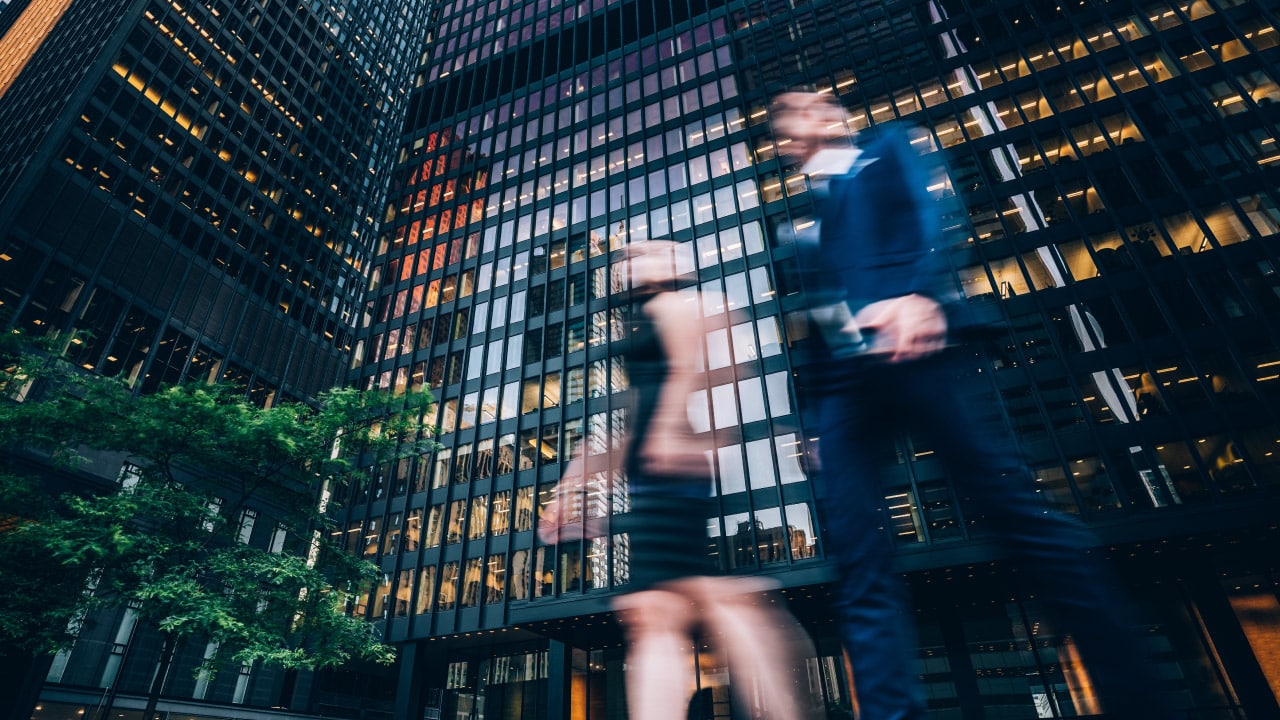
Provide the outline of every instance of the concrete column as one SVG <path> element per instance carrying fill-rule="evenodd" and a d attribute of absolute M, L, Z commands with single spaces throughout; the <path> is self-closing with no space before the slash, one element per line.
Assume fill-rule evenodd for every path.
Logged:
<path fill-rule="evenodd" d="M 570 720 L 571 702 L 570 691 L 572 676 L 572 648 L 560 641 L 550 640 L 549 644 L 547 690 L 547 720 Z"/>

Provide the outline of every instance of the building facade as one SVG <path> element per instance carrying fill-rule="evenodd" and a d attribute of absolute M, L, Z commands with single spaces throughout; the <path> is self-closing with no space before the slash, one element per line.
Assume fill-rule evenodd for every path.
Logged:
<path fill-rule="evenodd" d="M 388 144 L 404 112 L 404 67 L 416 59 L 415 38 L 425 17 L 423 4 L 311 3 L 287 11 L 270 3 L 23 2 L 4 9 L 8 25 L 1 50 L 0 227 L 4 227 L 0 287 L 11 325 L 68 338 L 84 367 L 109 375 L 123 375 L 143 391 L 188 377 L 222 378 L 243 383 L 261 400 L 277 392 L 302 401 L 343 378 L 371 246 L 372 206 L 382 205 L 382 174 L 395 149 Z"/>
<path fill-rule="evenodd" d="M 439 397 L 440 452 L 383 469 L 371 485 L 347 489 L 342 518 L 348 549 L 382 565 L 383 581 L 352 605 L 403 649 L 395 671 L 294 677 L 260 671 L 199 681 L 183 658 L 162 709 L 182 717 L 606 718 L 625 713 L 621 640 L 608 600 L 628 587 L 625 534 L 546 547 L 532 533 L 565 457 L 615 448 L 627 416 L 627 294 L 617 252 L 635 239 L 669 237 L 682 244 L 682 280 L 724 300 L 690 311 L 724 316 L 724 329 L 706 338 L 706 384 L 690 411 L 715 444 L 717 508 L 706 547 L 728 572 L 769 574 L 816 641 L 817 654 L 793 670 L 814 706 L 847 713 L 853 702 L 827 610 L 827 572 L 785 317 L 802 305 L 789 238 L 814 217 L 806 179 L 779 161 L 765 110 L 772 95 L 801 86 L 833 93 L 850 111 L 852 131 L 897 119 L 928 131 L 920 146 L 949 169 L 932 190 L 964 208 L 952 218 L 957 279 L 967 296 L 996 302 L 1008 331 L 975 367 L 1002 401 L 1048 505 L 1088 521 L 1144 612 L 1149 640 L 1180 705 L 1206 718 L 1268 718 L 1280 713 L 1277 418 L 1277 238 L 1278 16 L 1268 3 L 1231 0 L 1054 3 L 941 1 L 780 3 L 712 0 L 452 3 L 15 0 L 0 8 L 0 301 L 7 324 L 59 338 L 86 369 L 126 378 L 142 391 L 188 377 L 240 382 L 259 401 L 303 399 L 342 379 L 364 387 L 429 388 Z M 983 535 L 981 512 L 958 495 L 919 439 L 902 437 L 886 499 L 886 532 L 898 545 L 916 605 L 920 668 L 934 718 L 1069 717 L 1096 713 L 1086 666 Z M 154 665 L 122 608 L 54 663 L 37 718 L 67 720 L 95 710 L 112 687 L 127 718 Z M 697 691 L 709 689 L 715 717 L 729 717 L 729 668 L 699 644 Z M 582 512 L 600 518 L 628 510 L 625 477 L 598 478 Z"/>
<path fill-rule="evenodd" d="M 343 521 L 349 549 L 381 564 L 384 579 L 354 606 L 402 647 L 394 717 L 606 718 L 624 713 L 621 640 L 608 601 L 628 588 L 626 535 L 546 546 L 535 538 L 536 517 L 568 456 L 616 448 L 628 409 L 626 288 L 617 250 L 646 237 L 680 242 L 682 280 L 723 300 L 690 311 L 724 316 L 724 328 L 706 338 L 706 387 L 691 400 L 690 413 L 715 442 L 717 516 L 709 519 L 709 549 L 727 571 L 770 574 L 815 639 L 818 653 L 794 673 L 815 706 L 848 713 L 852 699 L 826 608 L 824 554 L 785 317 L 802 304 L 790 236 L 814 220 L 806 178 L 781 163 L 766 120 L 769 98 L 797 86 L 833 93 L 850 111 L 852 130 L 897 120 L 925 130 L 918 146 L 948 168 L 932 191 L 964 208 L 949 218 L 957 280 L 967 297 L 994 302 L 1008 325 L 988 359 L 973 364 L 1003 403 L 1047 505 L 1091 524 L 1145 613 L 1149 640 L 1178 703 L 1203 717 L 1262 718 L 1279 714 L 1277 545 L 1280 274 L 1277 268 L 1280 53 L 1275 10 L 1265 3 L 1223 0 L 1108 2 L 766 2 L 587 0 L 578 3 L 485 1 L 444 3 L 427 41 L 370 266 L 365 329 L 355 342 L 351 383 L 394 390 L 429 387 L 439 399 L 440 452 L 383 470 L 370 486 L 349 488 Z M 981 511 L 960 498 L 919 438 L 899 437 L 884 530 L 898 544 L 916 604 L 921 666 L 933 718 L 1072 717 L 1100 710 L 1073 647 L 983 536 Z M 598 478 L 583 510 L 589 517 L 627 512 L 625 477 Z M 727 668 L 699 647 L 699 688 L 711 690 L 716 717 L 728 717 Z"/>
<path fill-rule="evenodd" d="M 259 405 L 284 400 L 306 401 L 345 378 L 374 241 L 375 207 L 381 207 L 431 2 L 92 0 L 12 0 L 0 14 L 0 324 L 57 340 L 85 370 L 123 378 L 141 393 L 182 380 L 220 381 L 241 386 Z M 91 716 L 111 706 L 126 717 L 142 708 L 160 646 L 125 607 L 86 622 L 74 647 L 54 659 L 36 716 L 49 719 Z M 194 672 L 206 648 L 193 647 L 178 659 L 161 710 L 247 718 L 272 707 L 315 714 L 343 701 L 342 683 L 316 684 L 309 675 L 250 668 L 200 678 Z M 280 541 L 264 517 L 242 539 L 265 546 Z M 108 484 L 121 475 L 120 457 L 87 468 Z"/>

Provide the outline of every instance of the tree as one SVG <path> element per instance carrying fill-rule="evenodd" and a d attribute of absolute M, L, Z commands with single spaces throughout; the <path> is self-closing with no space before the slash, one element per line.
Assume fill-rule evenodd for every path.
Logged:
<path fill-rule="evenodd" d="M 0 401 L 0 444 L 10 460 L 35 457 L 64 473 L 77 473 L 92 454 L 112 451 L 128 458 L 117 483 L 91 491 L 41 495 L 11 474 L 0 478 L 0 500 L 24 512 L 0 516 L 0 564 L 27 556 L 55 562 L 60 577 L 76 586 L 51 605 L 33 606 L 23 582 L 0 582 L 0 636 L 30 651 L 51 653 L 70 640 L 64 629 L 95 607 L 128 605 L 163 638 L 163 653 L 143 718 L 151 719 L 175 653 L 185 642 L 197 640 L 216 650 L 202 671 L 211 672 L 226 664 L 263 664 L 292 669 L 331 667 L 353 658 L 390 663 L 395 651 L 377 638 L 374 626 L 347 613 L 348 597 L 368 588 L 379 572 L 374 565 L 343 551 L 343 536 L 328 518 L 337 489 L 364 480 L 381 463 L 428 452 L 436 446 L 427 418 L 432 400 L 427 392 L 401 395 L 341 388 L 320 394 L 314 406 L 290 403 L 260 409 L 234 389 L 191 382 L 140 397 L 119 381 L 80 372 L 52 354 L 19 351 L 11 336 L 0 343 L 0 393 L 15 401 Z M 281 547 L 262 547 L 241 537 L 253 512 L 290 540 Z"/>

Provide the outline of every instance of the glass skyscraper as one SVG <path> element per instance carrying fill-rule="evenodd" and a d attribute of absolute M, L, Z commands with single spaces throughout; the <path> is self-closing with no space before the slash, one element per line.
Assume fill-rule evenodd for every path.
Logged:
<path fill-rule="evenodd" d="M 690 400 L 691 417 L 715 440 L 717 517 L 710 518 L 708 549 L 727 571 L 773 575 L 817 641 L 818 654 L 796 673 L 815 705 L 847 712 L 850 692 L 830 623 L 802 405 L 795 392 L 788 315 L 802 306 L 790 236 L 814 219 L 807 178 L 779 162 L 766 110 L 770 97 L 797 86 L 832 93 L 850 110 L 851 131 L 896 120 L 926 129 L 918 146 L 948 168 L 932 191 L 962 209 L 949 217 L 957 282 L 968 297 L 995 302 L 1007 325 L 989 360 L 973 366 L 1001 399 L 1047 504 L 1089 522 L 1145 611 L 1149 640 L 1180 705 L 1214 717 L 1266 717 L 1280 711 L 1280 603 L 1277 599 L 1278 375 L 1277 135 L 1280 59 L 1275 10 L 1259 2 L 716 2 L 514 2 L 443 3 L 431 29 L 391 179 L 350 379 L 361 387 L 429 388 L 438 396 L 442 450 L 417 462 L 385 468 L 369 487 L 350 488 L 344 520 L 349 549 L 382 564 L 384 580 L 352 609 L 384 625 L 387 638 L 403 647 L 395 717 L 604 718 L 622 710 L 620 633 L 608 617 L 608 598 L 627 589 L 628 537 L 621 535 L 545 547 L 531 531 L 567 456 L 615 448 L 628 410 L 626 284 L 615 268 L 625 244 L 659 236 L 681 242 L 683 281 L 724 299 L 689 311 L 725 317 L 705 343 L 706 386 Z M 925 444 L 899 437 L 885 520 L 915 594 L 921 671 L 935 718 L 1076 716 L 1098 713 L 1086 666 L 983 536 L 982 510 L 957 495 Z M 730 671 L 711 653 L 698 654 L 699 686 L 712 689 L 717 717 L 727 717 Z M 586 502 L 588 516 L 627 512 L 626 479 L 615 476 Z"/>
<path fill-rule="evenodd" d="M 86 370 L 125 379 L 141 393 L 182 380 L 222 381 L 242 388 L 259 404 L 308 399 L 345 378 L 375 238 L 375 207 L 381 207 L 431 2 L 219 0 L 12 0 L 0 12 L 0 326 L 54 339 Z M 74 646 L 54 659 L 40 704 L 40 718 L 75 718 L 101 711 L 105 699 L 116 695 L 115 712 L 137 714 L 161 649 L 155 635 L 128 608 L 115 608 L 85 622 Z M 223 704 L 244 717 L 244 706 L 320 713 L 344 703 L 340 683 L 314 684 L 310 675 L 247 667 L 196 677 L 207 648 L 195 642 L 178 657 L 160 709 L 173 711 L 169 702 Z M 265 518 L 245 531 L 245 541 L 272 547 L 281 541 Z M 102 459 L 86 469 L 108 488 L 122 468 L 118 457 Z"/>
<path fill-rule="evenodd" d="M 144 391 L 185 378 L 223 378 L 248 386 L 260 402 L 278 393 L 304 400 L 343 378 L 372 241 L 373 207 L 381 205 L 397 130 L 404 113 L 407 68 L 415 60 L 426 4 L 307 2 L 287 9 L 268 2 L 76 2 L 72 0 L 19 0 L 3 10 L 7 29 L 0 43 L 0 305 L 22 329 L 67 338 L 77 362 L 99 373 L 124 376 Z"/>
<path fill-rule="evenodd" d="M 780 162 L 766 107 L 775 94 L 797 87 L 831 93 L 849 110 L 851 132 L 897 120 L 926 130 L 918 145 L 948 170 L 930 190 L 946 202 L 956 279 L 966 296 L 995 305 L 1005 329 L 973 371 L 1001 401 L 1048 506 L 1083 518 L 1141 606 L 1152 650 L 1180 705 L 1207 719 L 1280 717 L 1280 447 L 1280 192 L 1280 36 L 1273 4 L 1236 0 L 1030 2 L 943 0 L 671 0 L 340 2 L 249 0 L 14 0 L 0 7 L 0 305 L 7 325 L 58 338 L 85 369 L 126 378 L 142 392 L 187 377 L 241 383 L 258 402 L 308 398 L 333 383 L 435 393 L 442 448 L 430 456 L 378 469 L 370 485 L 346 489 L 339 513 L 347 549 L 381 565 L 382 579 L 350 605 L 403 651 L 392 673 L 225 673 L 201 685 L 183 659 L 162 709 L 199 716 L 249 718 L 270 712 L 395 720 L 619 717 L 624 710 L 622 640 L 608 601 L 629 587 L 627 535 L 544 546 L 532 530 L 568 455 L 616 449 L 629 406 L 627 287 L 618 251 L 637 239 L 670 238 L 681 244 L 681 282 L 722 300 L 689 309 L 724 321 L 705 341 L 705 387 L 690 400 L 691 418 L 713 441 L 717 481 L 706 549 L 727 572 L 768 574 L 814 638 L 817 652 L 793 673 L 813 706 L 847 717 L 854 700 L 833 628 L 803 399 L 796 396 L 791 315 L 803 306 L 791 238 L 815 217 L 807 178 Z M 885 523 L 913 592 L 921 674 L 936 719 L 1071 717 L 1099 713 L 1087 666 L 984 535 L 982 511 L 957 492 L 920 439 L 900 436 L 885 496 Z M 126 695 L 150 679 L 145 638 L 126 659 L 128 615 L 121 609 L 53 663 L 41 719 L 73 719 L 119 677 Z M 708 689 L 716 718 L 729 718 L 732 669 L 699 643 L 695 692 Z M 627 512 L 626 478 L 612 475 L 583 504 L 592 518 Z"/>

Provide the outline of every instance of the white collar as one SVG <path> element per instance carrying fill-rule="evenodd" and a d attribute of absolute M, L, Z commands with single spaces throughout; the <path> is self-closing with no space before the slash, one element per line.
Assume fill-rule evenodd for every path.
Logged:
<path fill-rule="evenodd" d="M 801 172 L 811 176 L 829 176 L 842 175 L 848 172 L 862 152 L 859 148 L 828 148 L 817 151 L 801 168 Z"/>

